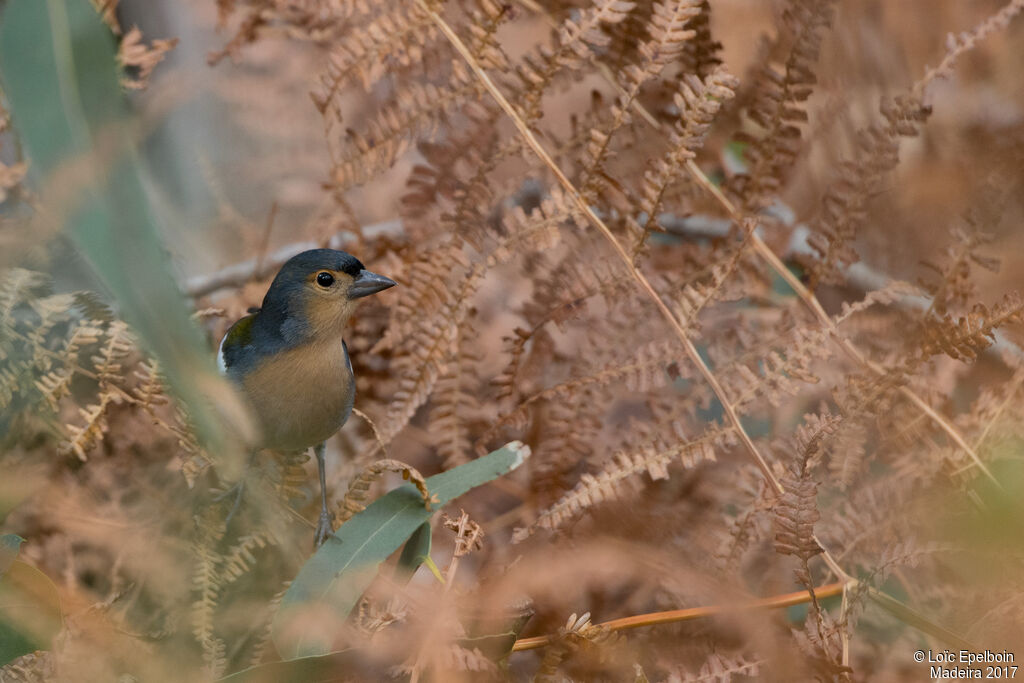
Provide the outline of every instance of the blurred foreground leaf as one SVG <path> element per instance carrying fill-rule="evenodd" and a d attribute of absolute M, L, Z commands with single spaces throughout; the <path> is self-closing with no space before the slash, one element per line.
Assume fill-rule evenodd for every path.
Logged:
<path fill-rule="evenodd" d="M 0 76 L 16 130 L 30 161 L 30 176 L 40 195 L 42 209 L 35 218 L 66 232 L 112 293 L 123 318 L 138 332 L 146 349 L 158 359 L 172 389 L 187 404 L 200 436 L 219 457 L 228 477 L 241 471 L 241 449 L 225 433 L 214 413 L 219 409 L 244 436 L 250 432 L 244 409 L 214 368 L 212 356 L 195 326 L 170 271 L 143 186 L 134 143 L 139 133 L 120 86 L 114 38 L 90 3 L 82 0 L 7 0 L 0 18 Z"/>
<path fill-rule="evenodd" d="M 62 616 L 56 587 L 45 574 L 21 561 L 13 560 L 0 575 L 0 668 L 16 658 L 34 651 L 48 648 L 62 626 Z M 0 537 L 5 550 L 17 549 L 22 539 L 12 534 Z"/>
<path fill-rule="evenodd" d="M 24 540 L 23 538 L 15 534 L 5 534 L 0 537 L 0 579 L 5 574 L 17 557 L 20 547 Z"/>
<path fill-rule="evenodd" d="M 395 573 L 396 579 L 399 583 L 407 583 L 412 577 L 421 564 L 430 557 L 432 538 L 432 530 L 429 521 L 420 525 L 405 544 L 399 557 Z"/>
<path fill-rule="evenodd" d="M 430 510 L 425 509 L 422 496 L 412 484 L 407 484 L 386 494 L 346 522 L 304 565 L 286 593 L 272 624 L 272 638 L 280 654 L 286 658 L 328 654 L 334 634 L 344 623 L 360 597 L 375 577 L 378 566 L 396 550 L 444 504 L 473 488 L 515 469 L 529 456 L 529 448 L 518 442 L 512 442 L 492 453 L 426 480 L 429 493 L 435 497 L 436 505 Z"/>

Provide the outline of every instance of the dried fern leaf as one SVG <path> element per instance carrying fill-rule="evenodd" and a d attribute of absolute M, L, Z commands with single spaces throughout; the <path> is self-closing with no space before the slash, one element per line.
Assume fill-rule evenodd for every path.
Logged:
<path fill-rule="evenodd" d="M 334 530 L 341 526 L 344 522 L 365 509 L 370 487 L 387 471 L 399 472 L 404 479 L 410 481 L 422 495 L 424 502 L 428 509 L 433 501 L 431 494 L 427 491 L 426 480 L 415 468 L 396 460 L 384 459 L 375 462 L 369 465 L 351 482 L 344 498 L 339 504 L 334 516 Z"/>
<path fill-rule="evenodd" d="M 789 52 L 781 70 L 768 63 L 761 65 L 757 72 L 758 86 L 747 116 L 761 129 L 756 136 L 744 133 L 737 135 L 737 140 L 750 144 L 744 151 L 745 171 L 730 180 L 729 189 L 740 198 L 745 212 L 756 211 L 771 203 L 785 181 L 802 148 L 801 127 L 808 119 L 804 104 L 811 95 L 817 81 L 815 73 L 823 33 L 831 23 L 834 4 L 831 0 L 799 0 L 786 4 L 781 20 L 790 40 Z"/>
<path fill-rule="evenodd" d="M 678 459 L 684 467 L 692 467 L 704 461 L 715 459 L 715 446 L 729 441 L 731 430 L 717 427 L 693 441 L 676 443 L 654 442 L 632 452 L 619 452 L 598 475 L 584 474 L 577 486 L 551 507 L 541 513 L 530 527 L 516 529 L 513 535 L 513 542 L 521 542 L 540 529 L 555 530 L 587 509 L 602 502 L 620 497 L 625 486 L 629 485 L 633 477 L 646 472 L 655 480 L 668 477 L 668 465 Z"/>

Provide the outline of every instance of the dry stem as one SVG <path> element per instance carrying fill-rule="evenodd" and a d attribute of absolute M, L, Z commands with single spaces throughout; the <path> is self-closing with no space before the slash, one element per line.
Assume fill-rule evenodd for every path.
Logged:
<path fill-rule="evenodd" d="M 758 609 L 775 609 L 810 602 L 815 595 L 818 599 L 836 596 L 843 593 L 846 582 L 837 582 L 814 588 L 813 597 L 811 591 L 799 591 L 751 601 L 734 605 L 715 605 L 642 614 L 608 621 L 596 625 L 614 631 L 618 631 L 654 625 L 681 622 L 714 616 L 725 613 Z M 539 636 L 517 640 L 513 647 L 513 652 L 541 648 L 556 640 L 558 636 Z"/>

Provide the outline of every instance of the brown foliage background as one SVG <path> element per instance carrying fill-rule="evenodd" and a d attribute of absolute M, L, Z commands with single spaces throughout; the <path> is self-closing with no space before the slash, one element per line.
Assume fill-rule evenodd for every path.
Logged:
<path fill-rule="evenodd" d="M 429 474 L 459 465 L 513 438 L 529 444 L 534 456 L 517 473 L 459 500 L 468 517 L 436 525 L 434 559 L 450 581 L 443 586 L 423 569 L 405 591 L 376 585 L 337 644 L 364 653 L 357 678 L 596 680 L 901 680 L 924 675 L 912 652 L 955 645 L 1021 652 L 1022 354 L 1020 344 L 1024 119 L 1022 3 L 941 1 L 575 2 L 191 1 L 186 15 L 163 24 L 181 43 L 147 41 L 161 12 L 125 2 L 110 21 L 143 27 L 120 38 L 140 114 L 156 130 L 149 155 L 157 178 L 178 178 L 159 195 L 180 228 L 165 237 L 213 350 L 228 325 L 260 300 L 277 265 L 307 242 L 344 248 L 402 285 L 363 306 L 349 336 L 361 411 L 329 445 L 329 488 L 342 522 L 347 483 L 383 457 Z M 27 656 L 0 671 L 3 680 L 208 680 L 275 658 L 266 627 L 286 583 L 309 554 L 316 478 L 304 457 L 266 454 L 254 460 L 239 508 L 124 325 L 92 295 L 60 293 L 82 285 L 58 236 L 42 246 L 15 212 L 7 214 L 0 305 L 3 322 L 4 529 L 29 539 L 21 554 L 57 582 L 68 617 L 54 650 Z M 457 612 L 505 613 L 527 599 L 534 614 L 520 637 L 555 634 L 547 647 L 513 652 L 504 671 L 464 640 Z M 588 623 L 679 608 L 731 604 L 801 590 L 811 592 L 799 608 L 751 610 L 622 632 Z M 33 208 L 22 161 L 7 150 L 0 176 L 8 202 Z M 842 596 L 819 599 L 813 588 L 839 582 Z"/>

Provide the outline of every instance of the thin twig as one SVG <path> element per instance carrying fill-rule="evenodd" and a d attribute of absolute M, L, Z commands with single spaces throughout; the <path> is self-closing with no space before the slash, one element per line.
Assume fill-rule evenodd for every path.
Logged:
<path fill-rule="evenodd" d="M 839 346 L 851 359 L 880 376 L 885 376 L 886 370 L 868 361 L 849 339 L 840 333 L 834 322 L 821 305 L 816 297 L 784 264 L 756 232 L 751 237 L 756 253 L 784 280 L 827 330 Z M 903 386 L 898 390 L 934 422 L 970 457 L 973 462 L 997 487 L 1001 486 L 973 448 L 968 444 L 953 425 L 935 411 L 910 388 Z M 686 161 L 687 170 L 696 182 L 716 199 L 736 224 L 740 225 L 746 220 L 756 220 L 756 216 L 745 216 L 704 173 L 692 158 Z M 660 133 L 665 134 L 664 126 L 638 101 L 633 99 L 632 106 L 650 126 Z M 622 92 L 609 68 L 603 63 L 597 66 L 603 77 L 622 94 Z"/>
<path fill-rule="evenodd" d="M 609 242 L 635 280 L 650 297 L 683 344 L 692 361 L 704 377 L 722 404 L 726 415 L 746 448 L 776 492 L 781 495 L 784 491 L 781 483 L 769 467 L 743 427 L 737 414 L 714 375 L 697 352 L 681 325 L 610 230 L 585 201 L 579 192 L 554 162 L 526 124 L 479 64 L 462 41 L 442 17 L 428 7 L 424 0 L 416 0 L 417 4 L 433 21 L 464 60 L 495 101 L 509 117 L 527 144 L 548 167 L 584 216 L 596 227 Z M 830 331 L 844 350 L 860 363 L 878 373 L 885 372 L 867 360 L 837 329 L 814 295 L 795 278 L 761 239 L 753 233 L 755 248 L 790 285 Z M 869 595 L 879 604 L 908 623 L 947 642 L 967 642 L 948 630 L 934 624 L 893 598 L 869 588 Z M 945 430 L 978 464 L 991 480 L 995 479 L 955 429 L 910 390 L 904 387 L 900 390 Z M 695 178 L 719 199 L 738 223 L 742 224 L 744 217 L 692 161 L 686 165 Z M 831 571 L 847 585 L 853 586 L 857 581 L 842 569 L 816 535 L 815 539 L 822 548 L 822 557 Z"/>
<path fill-rule="evenodd" d="M 303 251 L 325 246 L 334 249 L 341 249 L 359 238 L 350 232 L 342 232 L 332 236 L 325 244 L 319 244 L 311 241 L 291 243 L 273 252 L 262 259 L 252 259 L 229 266 L 209 274 L 189 278 L 182 289 L 187 297 L 196 298 L 211 294 L 222 289 L 240 287 L 251 281 L 264 279 L 275 273 L 288 259 Z M 386 234 L 398 234 L 402 229 L 402 221 L 397 219 L 375 224 L 363 228 L 364 235 L 375 236 Z"/>
<path fill-rule="evenodd" d="M 549 155 L 520 116 L 489 77 L 460 38 L 441 16 L 429 8 L 424 0 L 416 0 L 417 4 L 432 20 L 466 62 L 469 67 L 513 123 L 526 143 L 549 169 L 573 201 L 577 208 L 608 241 L 628 271 L 651 300 L 678 337 L 691 361 L 695 365 L 718 399 L 729 422 L 733 427 L 745 448 L 777 495 L 784 495 L 785 489 L 762 455 L 745 429 L 734 407 L 717 378 L 704 361 L 682 326 L 642 272 L 636 267 L 631 256 L 619 242 Z M 844 582 L 854 580 L 840 566 L 816 536 L 815 541 L 823 548 L 822 557 L 831 571 Z"/>
<path fill-rule="evenodd" d="M 417 4 L 431 19 L 465 61 L 478 79 L 496 102 L 508 116 L 526 143 L 551 171 L 578 209 L 606 239 L 633 278 L 653 302 L 662 316 L 674 331 L 690 359 L 708 383 L 719 400 L 728 419 L 735 429 L 742 443 L 777 493 L 781 495 L 784 491 L 782 485 L 744 428 L 736 411 L 716 377 L 701 357 L 685 330 L 642 272 L 635 267 L 633 259 L 572 183 L 564 174 L 534 135 L 526 123 L 493 82 L 458 36 L 442 17 L 430 8 L 424 0 L 416 0 Z"/>
<path fill-rule="evenodd" d="M 849 357 L 878 376 L 886 376 L 886 370 L 868 360 L 847 337 L 841 334 L 834 322 L 824 309 L 816 297 L 782 262 L 757 233 L 752 235 L 752 243 L 757 254 L 768 263 L 777 274 L 785 281 L 829 332 L 831 337 Z M 972 460 L 992 482 L 1000 487 L 999 483 L 982 461 L 974 449 L 969 446 L 956 428 L 934 410 L 909 387 L 903 386 L 898 390 L 948 435 Z M 707 177 L 693 160 L 687 160 L 687 169 L 696 181 L 717 199 L 733 220 L 740 221 L 744 219 L 743 215 L 721 191 Z"/>
<path fill-rule="evenodd" d="M 263 262 L 269 245 L 270 237 L 278 210 L 278 202 L 275 200 L 272 204 L 268 214 L 261 240 L 258 250 L 254 270 L 258 272 L 262 270 Z"/>
<path fill-rule="evenodd" d="M 694 620 L 733 612 L 760 609 L 776 609 L 806 603 L 812 600 L 811 591 L 799 591 L 732 605 L 715 605 L 635 615 L 597 624 L 612 631 L 619 631 L 648 626 Z M 513 652 L 542 648 L 557 639 L 557 635 L 526 638 L 517 640 L 512 648 Z M 836 596 L 843 593 L 845 582 L 838 582 L 814 588 L 814 594 L 819 599 Z"/>

